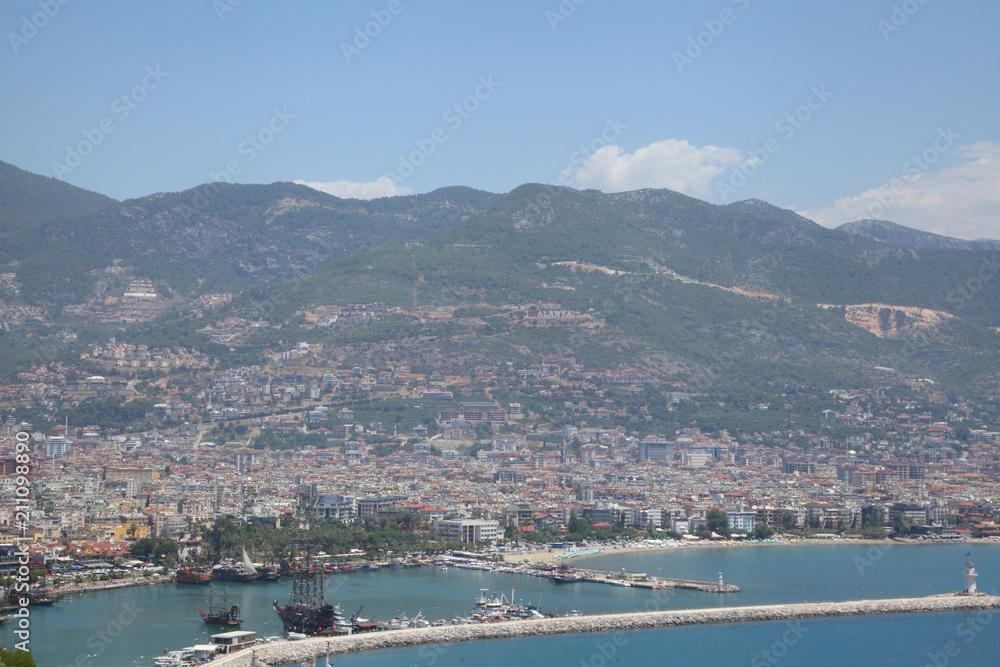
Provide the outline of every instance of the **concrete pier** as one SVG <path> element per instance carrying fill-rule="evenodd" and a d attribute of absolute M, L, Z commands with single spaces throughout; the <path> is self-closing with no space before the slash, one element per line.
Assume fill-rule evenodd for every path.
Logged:
<path fill-rule="evenodd" d="M 694 590 L 711 593 L 740 593 L 742 589 L 733 584 L 662 577 L 647 577 L 641 574 L 624 572 L 619 574 L 579 569 L 575 571 L 584 576 L 584 581 L 614 585 L 621 585 L 625 583 L 632 587 L 650 589 L 679 589 Z"/>
<path fill-rule="evenodd" d="M 317 638 L 300 641 L 269 644 L 217 659 L 207 664 L 213 667 L 252 667 L 251 651 L 256 654 L 256 667 L 266 667 L 313 660 L 327 655 L 385 648 L 484 639 L 526 637 L 579 632 L 620 631 L 648 628 L 700 624 L 782 620 L 860 615 L 992 609 L 1000 608 L 1000 596 L 949 594 L 932 597 L 790 604 L 612 614 L 414 629 L 369 633 L 332 638 Z"/>

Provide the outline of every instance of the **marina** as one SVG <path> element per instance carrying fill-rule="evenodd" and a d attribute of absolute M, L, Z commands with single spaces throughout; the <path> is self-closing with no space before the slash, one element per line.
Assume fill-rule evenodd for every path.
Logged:
<path fill-rule="evenodd" d="M 278 642 L 256 646 L 235 656 L 229 655 L 206 663 L 212 667 L 261 667 L 302 662 L 337 654 L 413 645 L 452 643 L 472 640 L 526 638 L 557 634 L 603 632 L 617 632 L 675 626 L 773 621 L 792 621 L 798 619 L 955 611 L 986 610 L 991 611 L 1000 607 L 1000 597 L 983 595 L 979 596 L 946 595 L 937 597 L 797 604 L 615 614 L 438 628 L 412 629 L 330 639 L 322 638 L 292 642 Z"/>
<path fill-rule="evenodd" d="M 830 544 L 736 549 L 684 549 L 626 554 L 607 553 L 585 561 L 590 571 L 625 571 L 697 581 L 724 570 L 745 589 L 738 595 L 719 595 L 684 589 L 650 589 L 589 584 L 559 585 L 523 570 L 492 570 L 449 565 L 446 572 L 437 567 L 384 568 L 328 576 L 327 599 L 344 608 L 347 616 L 359 610 L 374 628 L 395 618 L 445 620 L 449 629 L 459 628 L 450 619 L 471 617 L 475 602 L 486 588 L 487 600 L 502 591 L 522 606 L 533 605 L 556 618 L 573 617 L 585 623 L 599 614 L 629 614 L 638 610 L 688 610 L 863 599 L 919 598 L 959 589 L 967 545 L 914 546 Z M 170 584 L 124 588 L 68 595 L 53 607 L 38 608 L 32 615 L 33 637 L 47 639 L 33 647 L 40 665 L 75 664 L 108 667 L 134 667 L 150 665 L 166 651 L 210 644 L 220 628 L 207 626 L 196 611 L 206 598 L 205 587 Z M 287 600 L 293 586 L 283 577 L 279 583 L 229 583 L 234 603 L 240 604 L 244 630 L 255 632 L 258 638 L 279 637 L 285 632 L 272 606 L 273 599 Z M 584 652 L 579 643 L 564 644 L 556 637 L 540 637 L 504 648 L 504 655 L 534 660 L 535 642 L 559 647 L 559 656 Z M 737 626 L 684 630 L 701 636 L 710 633 L 712 646 L 727 647 L 737 657 L 744 648 L 728 638 L 743 636 Z M 933 612 L 925 619 L 898 621 L 921 628 L 921 636 L 934 637 L 938 625 L 951 634 L 962 617 L 939 619 Z M 136 612 L 113 643 L 101 643 L 98 633 L 118 622 L 123 610 Z M 992 566 L 980 574 L 980 590 L 993 591 L 1000 582 Z M 841 627 L 866 637 L 872 624 L 843 618 Z M 999 553 L 996 545 L 976 545 L 980 560 L 991 563 Z M 337 665 L 378 665 L 359 654 L 338 658 Z M 416 648 L 408 656 L 394 658 L 392 664 L 421 663 Z M 883 636 L 869 638 L 879 646 L 894 645 Z M 0 636 L 12 637 L 9 622 L 0 628 Z M 653 635 L 682 630 L 678 628 L 647 631 Z M 876 563 L 859 575 L 859 563 Z M 811 575 L 817 568 L 826 574 L 821 580 Z M 506 623 L 472 624 L 493 627 Z M 579 657 L 587 658 L 593 646 Z"/>

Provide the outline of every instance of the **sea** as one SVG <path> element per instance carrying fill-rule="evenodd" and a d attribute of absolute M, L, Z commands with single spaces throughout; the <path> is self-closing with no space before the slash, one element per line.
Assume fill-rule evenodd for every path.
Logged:
<path fill-rule="evenodd" d="M 623 570 L 658 576 L 715 581 L 721 571 L 725 581 L 741 586 L 743 593 L 722 595 L 685 591 L 652 591 L 591 583 L 557 584 L 536 577 L 456 568 L 398 568 L 330 575 L 327 595 L 348 613 L 360 610 L 362 616 L 384 621 L 402 614 L 432 620 L 468 616 L 481 590 L 538 605 L 543 612 L 564 616 L 573 610 L 586 614 L 727 606 L 923 596 L 961 590 L 966 561 L 976 563 L 979 590 L 1000 593 L 1000 545 L 934 544 L 907 545 L 831 543 L 708 548 L 696 547 L 626 553 L 611 551 L 579 562 L 580 567 L 616 572 Z M 334 656 L 329 663 L 345 667 L 463 665 L 507 667 L 524 665 L 605 667 L 609 665 L 919 665 L 1000 665 L 1000 613 L 993 611 L 887 615 L 776 622 L 726 624 L 453 643 Z M 166 650 L 208 642 L 215 631 L 201 621 L 197 609 L 206 607 L 207 587 L 181 584 L 165 584 L 70 595 L 49 608 L 31 608 L 30 645 L 39 667 L 137 667 L 150 664 Z M 271 600 L 286 601 L 291 582 L 228 584 L 234 602 L 241 606 L 245 628 L 266 637 L 282 630 Z M 10 649 L 17 640 L 12 620 L 0 626 L 0 643 Z"/>

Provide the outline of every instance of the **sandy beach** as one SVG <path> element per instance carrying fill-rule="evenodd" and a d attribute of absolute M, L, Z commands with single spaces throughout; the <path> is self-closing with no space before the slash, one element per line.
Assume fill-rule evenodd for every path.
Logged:
<path fill-rule="evenodd" d="M 534 565 L 564 565 L 582 562 L 592 557 L 655 551 L 667 551 L 681 549 L 756 548 L 776 548 L 806 545 L 866 545 L 887 547 L 904 545 L 925 546 L 937 544 L 953 544 L 954 542 L 920 541 L 909 539 L 888 539 L 884 540 L 864 539 L 843 539 L 780 539 L 769 542 L 745 542 L 728 540 L 718 541 L 662 541 L 652 540 L 640 543 L 627 543 L 623 545 L 594 545 L 585 547 L 561 549 L 553 549 L 531 553 L 504 554 L 503 561 L 515 564 L 527 563 Z M 970 539 L 962 544 L 996 544 L 996 540 Z M 600 553 L 568 557 L 564 556 L 575 551 L 582 553 L 591 551 L 601 549 Z"/>

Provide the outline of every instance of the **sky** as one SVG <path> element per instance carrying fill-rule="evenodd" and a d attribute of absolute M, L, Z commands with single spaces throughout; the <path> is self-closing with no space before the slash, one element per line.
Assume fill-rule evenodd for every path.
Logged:
<path fill-rule="evenodd" d="M 0 161 L 123 200 L 222 180 L 241 183 L 301 182 L 338 196 L 368 198 L 426 192 L 456 184 L 501 193 L 531 182 L 615 192 L 667 187 L 716 204 L 758 198 L 801 213 L 827 227 L 870 217 L 960 238 L 1000 238 L 1000 8 L 996 0 L 685 1 L 529 0 L 361 0 L 354 2 L 235 0 L 100 0 L 6 0 L 0 7 L 0 62 L 5 94 L 0 97 Z"/>

